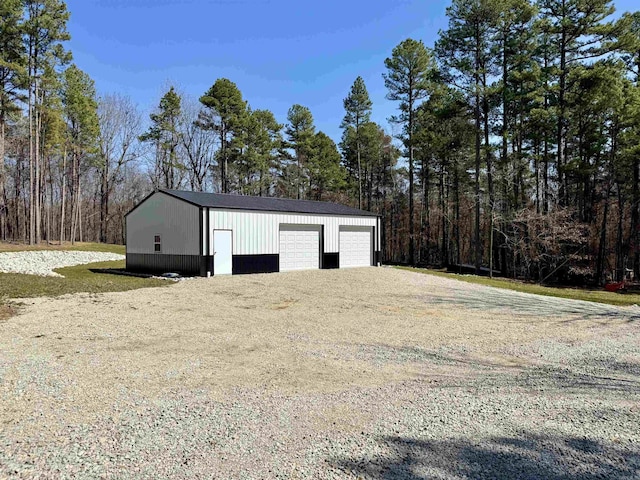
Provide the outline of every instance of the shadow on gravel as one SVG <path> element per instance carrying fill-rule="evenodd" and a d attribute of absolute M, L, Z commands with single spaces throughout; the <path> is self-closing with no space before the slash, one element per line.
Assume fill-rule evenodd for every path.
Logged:
<path fill-rule="evenodd" d="M 454 304 L 473 310 L 492 310 L 512 312 L 524 316 L 534 316 L 540 318 L 548 318 L 557 319 L 563 316 L 569 316 L 574 318 L 562 319 L 569 322 L 579 320 L 602 320 L 606 322 L 614 320 L 624 320 L 628 322 L 640 321 L 640 310 L 636 308 L 623 308 L 599 303 L 523 294 L 519 292 L 468 291 L 448 296 L 433 296 L 425 297 L 425 301 L 432 304 L 443 305 L 450 307 Z"/>
<path fill-rule="evenodd" d="M 549 366 L 544 367 L 530 368 L 522 371 L 516 379 L 517 384 L 528 387 L 552 387 L 556 389 L 568 390 L 583 390 L 588 389 L 600 391 L 612 391 L 633 394 L 640 394 L 640 377 L 630 378 L 625 378 L 615 377 L 603 374 L 597 374 L 574 372 L 568 369 Z M 619 373 L 628 373 L 626 370 Z"/>
<path fill-rule="evenodd" d="M 458 366 L 472 369 L 469 376 L 475 380 L 478 373 L 515 375 L 513 384 L 529 388 L 578 389 L 590 389 L 600 391 L 614 391 L 635 394 L 640 394 L 640 364 L 627 361 L 622 362 L 615 359 L 598 359 L 586 358 L 581 362 L 579 370 L 575 371 L 570 368 L 554 365 L 539 366 L 530 364 L 527 358 L 512 357 L 508 363 L 461 355 L 452 355 L 416 347 L 401 347 L 383 344 L 355 344 L 355 351 L 352 355 L 356 358 L 376 363 L 399 363 L 416 362 L 425 364 Z M 592 371 L 582 371 L 585 367 Z M 503 378 L 501 382 L 507 381 Z"/>
<path fill-rule="evenodd" d="M 524 431 L 522 437 L 496 437 L 472 442 L 467 440 L 451 441 L 426 441 L 401 437 L 385 437 L 380 440 L 380 446 L 388 454 L 374 458 L 336 458 L 331 463 L 332 467 L 359 478 L 389 480 L 393 479 L 422 480 L 435 478 L 504 479 L 535 480 L 541 479 L 554 480 L 637 479 L 640 472 L 640 447 L 636 444 L 616 444 L 575 437 L 540 436 L 528 435 Z"/>

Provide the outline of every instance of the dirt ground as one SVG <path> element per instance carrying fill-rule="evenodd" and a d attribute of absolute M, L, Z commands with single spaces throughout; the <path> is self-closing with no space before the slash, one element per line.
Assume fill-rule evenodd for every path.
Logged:
<path fill-rule="evenodd" d="M 640 310 L 523 294 L 388 268 L 372 268 L 191 279 L 166 288 L 102 294 L 81 294 L 23 301 L 16 316 L 0 323 L 0 477 L 113 478 L 399 478 L 640 478 Z"/>

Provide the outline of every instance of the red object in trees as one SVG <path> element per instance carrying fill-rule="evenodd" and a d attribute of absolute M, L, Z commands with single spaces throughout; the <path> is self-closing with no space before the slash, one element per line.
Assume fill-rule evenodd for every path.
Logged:
<path fill-rule="evenodd" d="M 625 288 L 625 283 L 623 280 L 622 282 L 618 282 L 606 284 L 605 286 L 605 290 L 611 292 L 617 292 L 617 291 Z"/>

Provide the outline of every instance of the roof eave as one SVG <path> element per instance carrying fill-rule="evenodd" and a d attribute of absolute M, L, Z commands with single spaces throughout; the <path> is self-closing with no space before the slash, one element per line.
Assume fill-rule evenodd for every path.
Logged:
<path fill-rule="evenodd" d="M 311 215 L 343 216 L 356 217 L 381 217 L 381 215 L 373 212 L 362 211 L 362 213 L 318 213 L 296 210 L 277 210 L 259 209 L 244 207 L 222 206 L 213 205 L 196 202 L 186 199 L 178 195 L 167 189 L 156 189 L 148 195 L 129 211 L 125 214 L 125 218 L 155 193 L 163 193 L 173 198 L 177 199 L 194 206 L 214 209 L 227 210 L 243 210 L 255 212 L 276 213 L 291 213 Z"/>

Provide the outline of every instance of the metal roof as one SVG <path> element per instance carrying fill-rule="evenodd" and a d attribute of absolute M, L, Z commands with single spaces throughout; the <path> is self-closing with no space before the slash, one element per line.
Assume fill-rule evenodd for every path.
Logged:
<path fill-rule="evenodd" d="M 277 212 L 284 212 L 327 215 L 354 216 L 379 216 L 375 213 L 362 210 L 339 204 L 317 201 L 303 200 L 269 197 L 260 197 L 231 194 L 223 194 L 163 189 L 158 191 L 200 207 Z"/>

